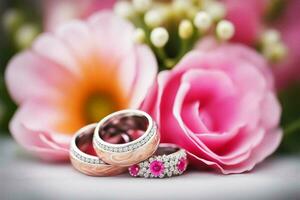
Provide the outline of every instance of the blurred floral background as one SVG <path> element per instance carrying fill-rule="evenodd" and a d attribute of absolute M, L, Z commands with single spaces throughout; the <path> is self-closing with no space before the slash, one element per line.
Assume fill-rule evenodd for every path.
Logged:
<path fill-rule="evenodd" d="M 223 1 L 227 11 L 224 15 L 228 19 L 232 21 L 236 29 L 236 33 L 232 41 L 246 44 L 255 48 L 267 57 L 270 61 L 273 72 L 276 80 L 277 94 L 282 105 L 283 111 L 281 121 L 281 126 L 284 131 L 284 136 L 279 151 L 282 152 L 300 152 L 300 26 L 298 21 L 300 16 L 300 0 L 250 0 L 246 1 L 230 0 Z M 5 69 L 11 57 L 30 46 L 33 40 L 42 32 L 51 30 L 69 20 L 75 18 L 85 19 L 93 13 L 103 9 L 113 9 L 114 1 L 108 0 L 17 0 L 1 0 L 0 5 L 1 25 L 0 32 L 0 133 L 9 137 L 8 124 L 17 107 L 11 99 L 6 89 L 4 78 Z M 167 45 L 165 53 L 152 46 L 152 48 L 158 60 L 160 70 L 172 68 L 185 53 L 192 47 L 188 45 L 177 48 L 179 44 L 175 41 L 180 41 L 179 36 L 170 36 L 170 41 Z M 270 51 L 259 42 L 262 30 L 266 30 L 270 26 L 277 28 L 280 34 L 284 45 L 284 49 L 276 46 L 276 51 Z M 159 19 L 152 18 L 150 12 L 148 22 L 145 23 L 138 17 L 130 19 L 137 26 L 147 31 L 146 27 L 155 26 L 155 23 L 159 23 Z M 287 58 L 277 61 L 278 54 L 283 54 L 282 51 L 287 51 Z M 178 7 L 179 12 L 186 4 L 181 2 Z M 216 5 L 215 10 L 221 9 L 221 11 L 211 13 L 218 13 L 222 15 L 222 9 Z M 119 12 L 128 15 L 125 11 L 119 8 Z M 269 31 L 270 35 L 276 36 L 273 31 Z M 193 10 L 189 10 L 189 14 L 194 15 Z M 175 28 L 171 24 L 169 29 Z M 174 54 L 174 49 L 178 49 Z"/>

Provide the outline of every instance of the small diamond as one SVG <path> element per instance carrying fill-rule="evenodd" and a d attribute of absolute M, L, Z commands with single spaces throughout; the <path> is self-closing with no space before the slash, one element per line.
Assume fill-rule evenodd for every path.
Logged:
<path fill-rule="evenodd" d="M 165 155 L 163 155 L 162 158 L 162 160 L 166 162 L 167 161 L 169 160 L 167 156 Z"/>
<path fill-rule="evenodd" d="M 124 151 L 128 151 L 128 147 L 124 147 L 123 150 Z"/>
<path fill-rule="evenodd" d="M 147 167 L 149 164 L 149 162 L 147 161 L 145 161 L 143 162 L 145 167 Z"/>
<path fill-rule="evenodd" d="M 172 166 L 169 168 L 171 172 L 172 172 L 176 169 Z"/>
<path fill-rule="evenodd" d="M 169 162 L 165 162 L 164 165 L 165 167 L 169 167 L 170 165 L 170 163 Z"/>
<path fill-rule="evenodd" d="M 145 173 L 146 171 L 147 173 L 147 169 L 148 168 L 144 167 L 140 170 Z"/>
<path fill-rule="evenodd" d="M 168 171 L 170 172 L 167 172 L 167 176 L 170 177 L 172 176 L 172 172 Z"/>
<path fill-rule="evenodd" d="M 164 174 L 162 174 L 158 176 L 160 177 L 158 178 L 163 178 L 164 176 Z"/>
<path fill-rule="evenodd" d="M 180 172 L 176 169 L 172 172 L 176 175 L 181 174 L 181 172 Z"/>
<path fill-rule="evenodd" d="M 147 171 L 144 175 L 145 178 L 148 178 L 150 175 Z"/>

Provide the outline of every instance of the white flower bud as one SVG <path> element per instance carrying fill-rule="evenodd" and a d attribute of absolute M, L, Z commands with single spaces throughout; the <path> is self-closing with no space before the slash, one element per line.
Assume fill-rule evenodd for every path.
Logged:
<path fill-rule="evenodd" d="M 133 0 L 132 3 L 133 3 L 133 7 L 138 11 L 140 12 L 144 12 L 148 10 L 149 10 L 152 5 L 152 0 Z"/>
<path fill-rule="evenodd" d="M 134 11 L 133 7 L 129 2 L 125 1 L 118 1 L 117 3 L 116 1 L 114 8 L 114 12 L 118 15 L 125 18 L 129 18 L 133 16 L 134 15 Z"/>
<path fill-rule="evenodd" d="M 212 20 L 210 15 L 207 13 L 203 11 L 201 11 L 197 13 L 194 19 L 194 23 L 197 28 L 201 31 L 205 32 L 206 31 L 210 28 L 212 24 Z"/>
<path fill-rule="evenodd" d="M 145 36 L 145 31 L 143 29 L 139 28 L 137 28 L 134 33 L 134 42 L 138 43 L 142 43 L 145 42 L 146 34 Z"/>
<path fill-rule="evenodd" d="M 267 46 L 263 49 L 263 54 L 266 58 L 270 59 L 270 60 L 275 62 L 280 60 L 284 58 L 287 54 L 287 50 L 286 46 L 282 43 L 280 42 L 276 42 L 278 43 L 274 43 Z"/>
<path fill-rule="evenodd" d="M 234 34 L 235 30 L 234 26 L 230 21 L 226 20 L 220 20 L 222 21 L 218 22 L 216 29 L 216 33 L 219 39 L 220 38 L 222 40 L 228 40 L 232 38 Z"/>
<path fill-rule="evenodd" d="M 193 34 L 193 27 L 192 23 L 188 20 L 182 20 L 179 25 L 179 35 L 182 39 L 186 39 L 190 38 Z"/>
<path fill-rule="evenodd" d="M 182 15 L 189 11 L 192 6 L 191 2 L 187 0 L 174 0 L 172 6 L 175 14 L 180 15 Z"/>
<path fill-rule="evenodd" d="M 15 39 L 16 45 L 17 45 L 19 49 L 23 49 L 29 47 L 34 39 L 39 33 L 39 31 L 37 27 L 35 25 L 31 24 L 26 24 L 22 26 L 17 30 L 15 37 Z"/>
<path fill-rule="evenodd" d="M 152 43 L 155 47 L 161 48 L 165 46 L 168 41 L 169 37 L 168 31 L 165 28 L 159 27 L 157 28 L 156 28 L 151 32 L 150 39 Z"/>
<path fill-rule="evenodd" d="M 277 43 L 279 42 L 281 37 L 279 31 L 272 29 L 265 31 L 262 36 L 261 40 L 264 45 L 268 45 L 272 44 Z"/>
<path fill-rule="evenodd" d="M 158 10 L 151 10 L 147 12 L 144 17 L 144 20 L 147 26 L 149 26 L 151 28 L 157 27 L 161 25 L 163 22 L 163 17 L 162 13 Z"/>
<path fill-rule="evenodd" d="M 217 21 L 224 18 L 226 14 L 226 9 L 224 4 L 220 2 L 212 1 L 214 2 L 211 2 L 207 5 L 205 9 L 207 13 L 211 16 L 213 20 Z"/>

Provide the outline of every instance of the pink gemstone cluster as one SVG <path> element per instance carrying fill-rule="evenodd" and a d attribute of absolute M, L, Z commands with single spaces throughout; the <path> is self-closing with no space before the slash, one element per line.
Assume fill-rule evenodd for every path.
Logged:
<path fill-rule="evenodd" d="M 173 155 L 169 155 L 169 156 L 164 155 L 163 157 L 160 156 L 152 157 L 145 161 L 138 164 L 133 165 L 128 168 L 130 175 L 135 177 L 139 176 L 148 178 L 149 177 L 154 178 L 158 177 L 161 178 L 166 177 L 170 177 L 173 175 L 177 175 L 181 174 L 186 170 L 188 163 L 185 152 L 184 154 L 183 152 L 182 156 L 177 157 Z"/>

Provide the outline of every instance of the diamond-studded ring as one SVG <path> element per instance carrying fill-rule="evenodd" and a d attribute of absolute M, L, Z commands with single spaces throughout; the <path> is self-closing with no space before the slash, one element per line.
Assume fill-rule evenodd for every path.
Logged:
<path fill-rule="evenodd" d="M 71 162 L 75 169 L 87 175 L 94 176 L 112 176 L 120 174 L 126 171 L 128 169 L 125 167 L 115 166 L 107 164 L 97 157 L 93 149 L 92 142 L 93 134 L 97 124 L 91 124 L 84 127 L 77 131 L 73 138 L 71 142 L 70 149 L 70 158 Z"/>
<path fill-rule="evenodd" d="M 146 160 L 137 164 L 132 165 L 128 169 L 130 175 L 135 177 L 156 178 L 161 178 L 170 177 L 183 174 L 182 173 L 186 170 L 188 163 L 186 151 L 173 144 L 161 143 L 153 156 Z"/>
<path fill-rule="evenodd" d="M 148 114 L 142 111 L 129 109 L 130 110 L 122 110 L 111 114 L 101 120 L 97 125 L 94 135 L 93 142 L 94 148 L 98 156 L 104 161 L 112 165 L 125 166 L 129 166 L 140 162 L 150 157 L 156 150 L 158 146 L 160 139 L 160 135 L 157 129 L 156 123 L 152 119 Z M 111 142 L 110 138 L 122 134 L 126 134 L 130 138 L 130 142 L 117 143 Z"/>

